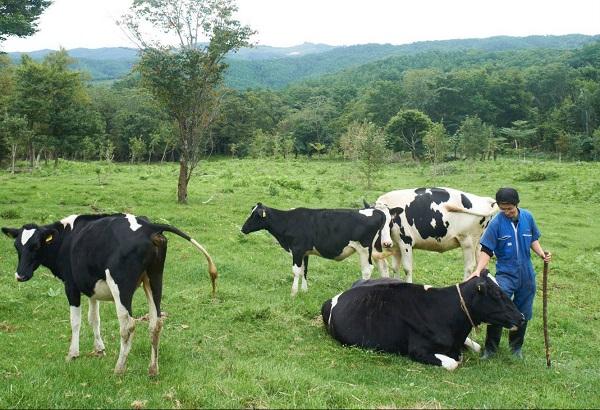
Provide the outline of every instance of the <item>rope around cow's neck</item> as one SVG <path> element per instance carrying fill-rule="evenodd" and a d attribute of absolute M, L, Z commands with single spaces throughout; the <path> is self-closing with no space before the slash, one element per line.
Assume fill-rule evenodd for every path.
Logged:
<path fill-rule="evenodd" d="M 463 297 L 458 283 L 455 285 L 459 296 L 461 308 L 464 312 L 473 328 L 478 332 L 479 330 L 478 326 L 475 325 L 474 322 L 471 317 Z"/>

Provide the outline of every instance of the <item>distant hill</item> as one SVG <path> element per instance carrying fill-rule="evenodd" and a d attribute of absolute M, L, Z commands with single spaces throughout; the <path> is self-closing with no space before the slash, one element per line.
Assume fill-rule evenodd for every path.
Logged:
<path fill-rule="evenodd" d="M 408 56 L 429 51 L 450 52 L 461 52 L 472 50 L 490 52 L 533 49 L 574 49 L 595 41 L 600 41 L 600 35 L 592 36 L 574 34 L 561 36 L 540 36 L 518 37 L 499 36 L 482 39 L 469 39 L 419 42 L 403 45 L 373 44 L 337 47 L 323 44 L 306 43 L 292 47 L 281 47 L 259 46 L 252 48 L 245 48 L 228 57 L 229 68 L 225 80 L 228 86 L 240 89 L 253 88 L 281 88 L 293 83 L 326 74 L 330 74 L 393 56 Z M 120 79 L 127 75 L 137 60 L 137 50 L 132 48 L 106 48 L 94 49 L 77 48 L 68 51 L 70 56 L 78 61 L 73 68 L 89 72 L 92 81 L 112 81 Z M 40 59 L 53 50 L 40 50 L 28 53 L 33 59 Z M 7 53 L 14 61 L 18 61 L 22 53 Z"/>

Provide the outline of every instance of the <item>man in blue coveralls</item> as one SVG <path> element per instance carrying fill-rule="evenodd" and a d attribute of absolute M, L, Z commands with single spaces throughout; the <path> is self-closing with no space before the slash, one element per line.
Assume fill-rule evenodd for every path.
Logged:
<path fill-rule="evenodd" d="M 512 299 L 516 306 L 528 322 L 532 317 L 532 310 L 536 287 L 535 278 L 535 273 L 530 257 L 530 248 L 547 263 L 551 260 L 551 253 L 545 254 L 539 242 L 540 234 L 532 214 L 525 209 L 519 208 L 519 194 L 514 188 L 500 188 L 496 194 L 496 201 L 501 212 L 493 218 L 480 240 L 481 246 L 477 267 L 470 277 L 479 276 L 481 271 L 485 268 L 493 255 L 497 257 L 496 266 L 496 280 L 503 291 Z M 502 327 L 494 325 L 488 325 L 485 343 L 485 348 L 481 358 L 486 359 L 491 357 L 496 353 L 502 334 Z M 522 347 L 527 325 L 526 321 L 518 330 L 509 332 L 509 346 L 514 357 L 522 359 Z"/>

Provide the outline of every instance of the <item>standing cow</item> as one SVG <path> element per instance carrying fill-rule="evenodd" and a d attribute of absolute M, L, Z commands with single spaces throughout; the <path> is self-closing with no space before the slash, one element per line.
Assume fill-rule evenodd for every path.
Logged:
<path fill-rule="evenodd" d="M 390 252 L 374 255 L 378 258 L 393 255 L 392 268 L 396 273 L 401 263 L 408 282 L 412 282 L 413 260 L 413 248 L 439 252 L 444 252 L 459 247 L 463 249 L 464 265 L 464 277 L 467 278 L 476 266 L 478 246 L 481 235 L 498 209 L 494 199 L 487 197 L 483 197 L 449 188 L 419 188 L 392 191 L 380 196 L 376 202 L 376 206 L 387 206 L 392 214 L 393 224 L 391 235 L 395 247 Z"/>
<path fill-rule="evenodd" d="M 168 241 L 162 232 L 171 232 L 189 241 L 201 251 L 207 259 L 214 293 L 217 270 L 209 254 L 199 243 L 175 227 L 161 224 L 153 224 L 143 217 L 138 217 L 128 214 L 107 215 L 72 215 L 52 224 L 41 226 L 30 223 L 18 229 L 2 227 L 2 232 L 15 239 L 14 245 L 18 254 L 18 264 L 15 276 L 19 282 L 29 281 L 40 264 L 46 267 L 63 282 L 70 307 L 70 320 L 72 332 L 71 342 L 67 360 L 71 360 L 79 356 L 79 336 L 81 317 L 81 293 L 89 297 L 89 308 L 88 319 L 94 334 L 94 354 L 103 355 L 105 348 L 100 333 L 100 322 L 98 301 L 114 301 L 120 325 L 121 344 L 119 357 L 114 370 L 118 374 L 125 372 L 127 356 L 131 348 L 135 325 L 132 315 L 132 299 L 135 291 L 142 283 L 149 306 L 149 325 L 152 348 L 149 375 L 158 375 L 158 347 L 162 323 L 160 306 L 162 293 L 162 281 Z"/>
<path fill-rule="evenodd" d="M 298 291 L 298 282 L 302 276 L 302 290 L 307 291 L 308 256 L 315 255 L 339 261 L 346 258 L 355 252 L 359 254 L 363 279 L 369 279 L 373 270 L 372 255 L 374 245 L 381 252 L 381 244 L 387 248 L 393 246 L 390 234 L 391 215 L 386 206 L 359 210 L 347 209 L 318 209 L 298 208 L 287 211 L 270 208 L 258 203 L 252 210 L 241 231 L 246 234 L 264 229 L 273 235 L 284 249 L 292 254 L 293 264 L 292 269 L 294 276 L 291 295 L 295 296 Z"/>
<path fill-rule="evenodd" d="M 322 307 L 322 318 L 331 336 L 343 344 L 405 355 L 418 362 L 440 366 L 453 371 L 460 363 L 462 346 L 473 343 L 467 336 L 472 328 L 483 322 L 514 329 L 524 324 L 524 318 L 510 299 L 485 270 L 480 277 L 475 277 L 466 282 L 443 288 L 436 288 L 408 283 L 388 278 L 357 282 L 348 290 L 326 301 Z"/>

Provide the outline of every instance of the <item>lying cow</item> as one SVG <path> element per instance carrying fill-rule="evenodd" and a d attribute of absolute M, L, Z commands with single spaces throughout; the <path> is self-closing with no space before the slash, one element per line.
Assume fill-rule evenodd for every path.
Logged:
<path fill-rule="evenodd" d="M 291 293 L 294 297 L 297 293 L 299 280 L 302 275 L 302 290 L 307 292 L 308 255 L 317 255 L 328 259 L 343 260 L 355 252 L 359 254 L 363 279 L 369 279 L 373 270 L 372 253 L 374 244 L 382 251 L 380 243 L 385 247 L 391 247 L 390 229 L 391 217 L 387 208 L 354 210 L 350 209 L 318 209 L 298 208 L 287 211 L 270 208 L 258 203 L 252 210 L 241 231 L 246 234 L 264 229 L 273 235 L 284 249 L 292 254 L 294 278 Z"/>
<path fill-rule="evenodd" d="M 392 268 L 396 273 L 401 264 L 408 282 L 412 282 L 413 260 L 412 249 L 421 249 L 439 252 L 444 252 L 459 247 L 463 250 L 465 279 L 472 273 L 476 265 L 480 237 L 498 208 L 494 199 L 475 195 L 449 188 L 418 188 L 392 191 L 380 196 L 376 202 L 376 206 L 387 206 L 392 214 L 393 224 L 391 235 L 394 245 L 391 253 L 393 258 Z M 376 258 L 387 257 L 389 253 L 375 255 Z"/>
<path fill-rule="evenodd" d="M 523 316 L 487 272 L 466 282 L 445 288 L 437 288 L 407 283 L 387 278 L 358 282 L 350 289 L 326 301 L 322 307 L 323 320 L 331 336 L 343 344 L 405 355 L 418 362 L 440 366 L 453 371 L 459 364 L 462 346 L 468 342 L 467 336 L 473 327 L 483 322 L 515 329 L 525 322 Z"/>
<path fill-rule="evenodd" d="M 125 214 L 108 215 L 73 215 L 53 224 L 41 226 L 28 224 L 19 229 L 2 228 L 2 232 L 15 239 L 14 243 L 18 256 L 16 279 L 21 282 L 29 281 L 40 264 L 46 267 L 63 282 L 70 307 L 70 317 L 72 336 L 67 361 L 79 357 L 79 335 L 81 316 L 81 293 L 89 297 L 89 308 L 88 319 L 94 334 L 94 354 L 103 355 L 105 348 L 100 333 L 100 322 L 98 301 L 114 301 L 120 325 L 121 344 L 119 357 L 114 370 L 118 374 L 125 372 L 127 356 L 131 348 L 135 325 L 132 315 L 132 298 L 137 287 L 142 283 L 149 305 L 149 325 L 152 345 L 149 375 L 158 375 L 158 345 L 162 326 L 161 313 L 162 280 L 168 242 L 162 232 L 171 232 L 189 241 L 201 251 L 207 259 L 214 293 L 217 270 L 209 254 L 200 244 L 177 228 L 167 225 L 150 223 L 146 218 Z"/>

